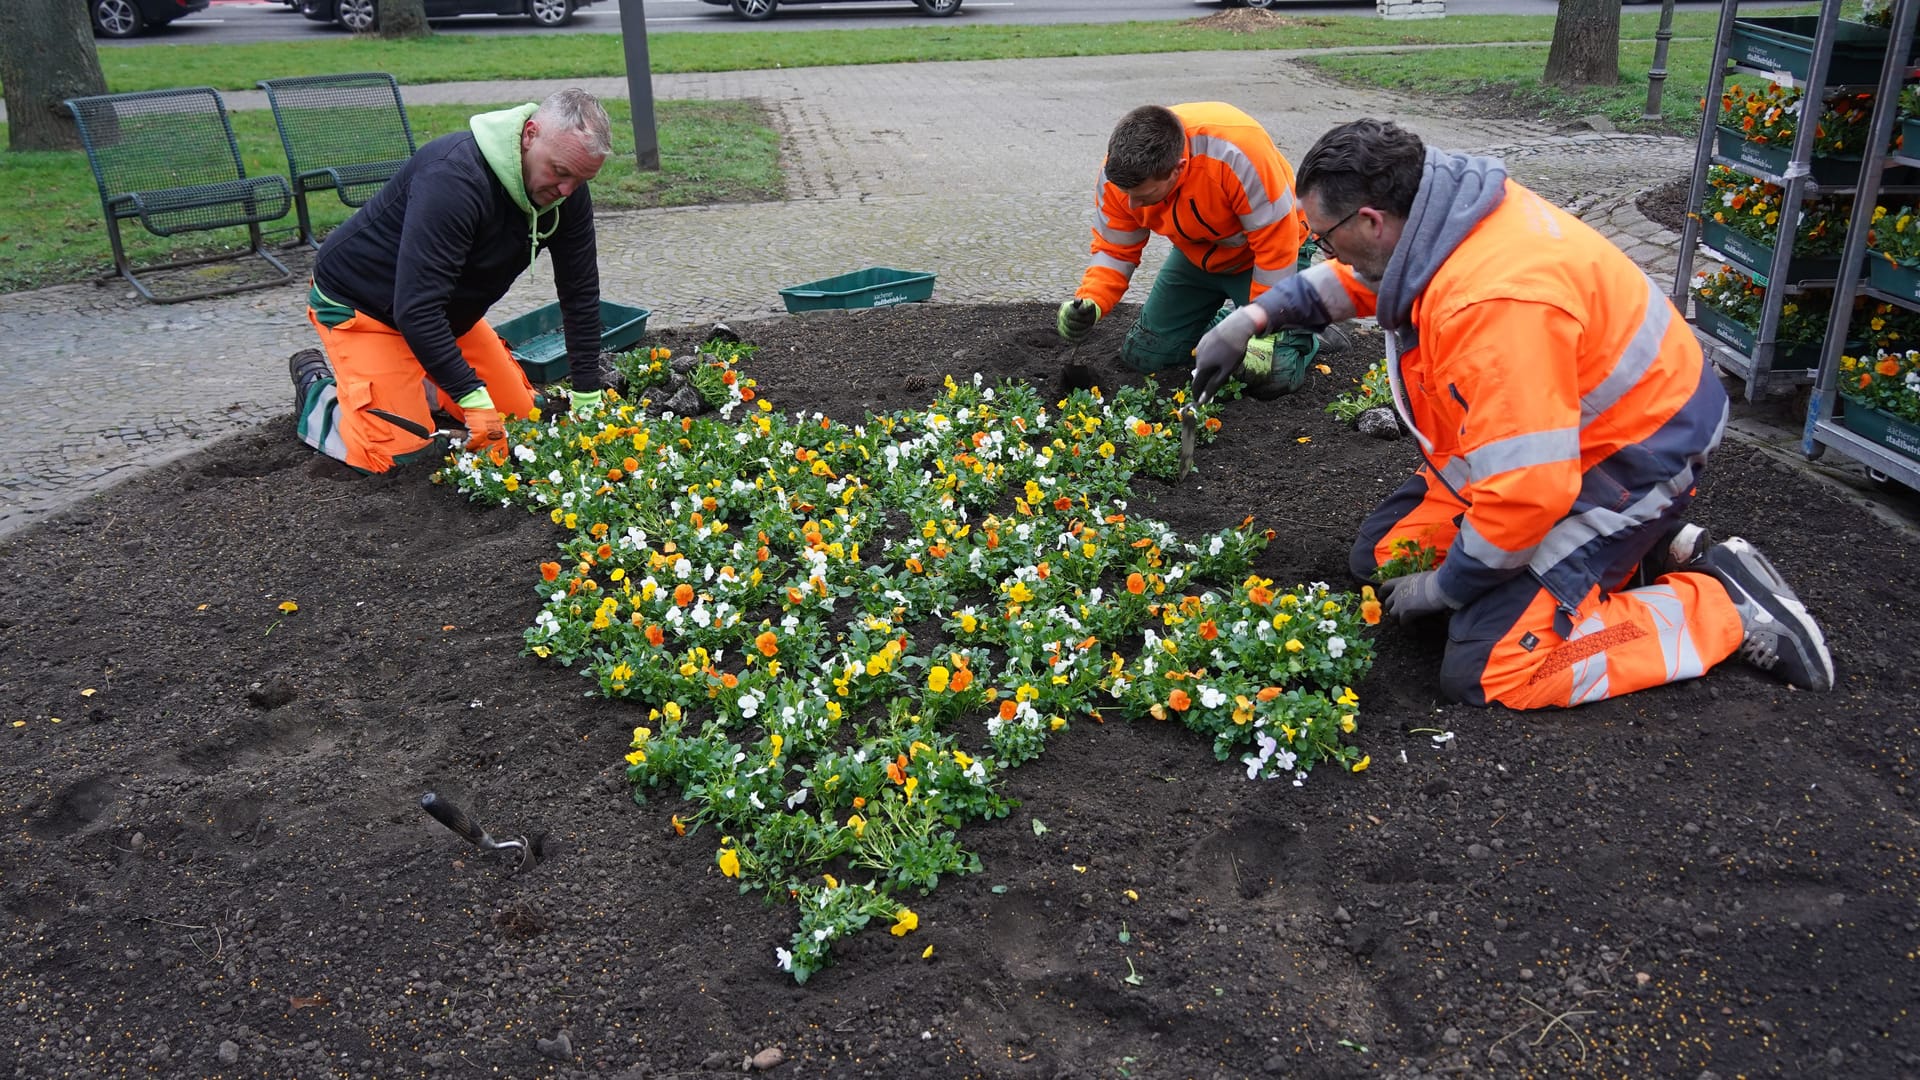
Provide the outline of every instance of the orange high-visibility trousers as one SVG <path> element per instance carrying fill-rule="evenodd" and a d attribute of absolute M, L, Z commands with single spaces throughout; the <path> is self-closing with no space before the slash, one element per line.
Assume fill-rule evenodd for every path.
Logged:
<path fill-rule="evenodd" d="M 465 412 L 428 377 L 400 331 L 360 312 L 336 326 L 327 327 L 310 307 L 307 316 L 318 334 L 335 373 L 331 391 L 337 400 L 328 400 L 325 391 L 310 394 L 298 422 L 304 439 L 325 453 L 366 472 L 385 472 L 397 462 L 432 446 L 431 442 L 371 413 L 374 408 L 401 416 L 430 431 L 435 426 L 430 412 L 436 407 L 461 420 Z M 457 340 L 459 350 L 485 384 L 499 413 L 525 417 L 533 407 L 533 388 L 525 373 L 497 334 L 483 318 Z"/>
<path fill-rule="evenodd" d="M 1709 574 L 1690 572 L 1664 575 L 1650 586 L 1612 591 L 1596 585 L 1569 616 L 1561 613 L 1554 597 L 1528 572 L 1488 591 L 1451 615 L 1440 677 L 1442 691 L 1454 700 L 1477 705 L 1498 704 L 1518 710 L 1573 706 L 1698 676 L 1736 652 L 1744 638 L 1741 620 L 1724 587 Z M 1440 562 L 1453 542 L 1465 504 L 1423 468 L 1368 517 L 1350 556 L 1351 570 L 1365 581 L 1394 555 L 1395 542 L 1410 538 L 1436 551 Z M 1617 569 L 1606 580 L 1625 581 L 1648 551 L 1683 516 L 1689 497 L 1680 499 L 1670 515 L 1612 539 L 1601 561 Z"/>

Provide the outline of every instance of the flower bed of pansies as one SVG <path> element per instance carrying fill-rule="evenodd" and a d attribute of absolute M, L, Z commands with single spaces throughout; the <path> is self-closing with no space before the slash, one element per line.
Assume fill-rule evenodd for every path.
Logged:
<path fill-rule="evenodd" d="M 531 654 L 582 669 L 602 694 L 646 709 L 626 761 L 636 800 L 664 788 L 692 805 L 671 820 L 677 834 L 716 829 L 718 869 L 741 889 L 796 903 L 800 924 L 775 961 L 801 982 L 829 961 L 832 942 L 879 918 L 902 936 L 919 923 L 904 898 L 980 865 L 957 837 L 966 822 L 1009 814 L 1001 779 L 1074 723 L 1123 717 L 1175 721 L 1210 738 L 1216 756 L 1257 777 L 1303 782 L 1319 763 L 1360 771 L 1370 762 L 1355 745 L 1358 683 L 1373 662 L 1366 626 L 1380 617 L 1371 589 L 1345 594 L 1318 583 L 1282 589 L 1248 570 L 1270 537 L 1249 522 L 1189 541 L 1130 505 L 1136 477 L 1172 478 L 1178 460 L 1177 402 L 1148 388 L 1077 392 L 1050 408 L 1029 385 L 954 382 L 926 410 L 870 417 L 860 425 L 776 412 L 738 368 L 751 346 L 706 345 L 691 378 L 722 415 L 681 418 L 616 398 L 601 412 L 512 424 L 513 452 L 503 460 L 458 454 L 441 476 L 475 499 L 545 512 L 562 531 L 558 557 L 539 567 L 540 610 L 525 637 Z M 622 367 L 662 360 L 646 350 L 621 359 Z M 1203 407 L 1208 438 L 1220 423 Z"/>

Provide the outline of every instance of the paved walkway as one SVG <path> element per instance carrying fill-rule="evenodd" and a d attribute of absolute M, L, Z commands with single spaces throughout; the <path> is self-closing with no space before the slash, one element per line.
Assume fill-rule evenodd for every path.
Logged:
<path fill-rule="evenodd" d="M 1070 295 L 1084 266 L 1095 170 L 1114 119 L 1139 103 L 1215 99 L 1233 101 L 1261 120 L 1293 159 L 1333 124 L 1364 115 L 1395 117 L 1436 145 L 1504 155 L 1515 178 L 1571 208 L 1606 232 L 1663 283 L 1672 276 L 1677 238 L 1635 212 L 1632 195 L 1652 182 L 1684 172 L 1692 157 L 1687 139 L 1557 132 L 1530 122 L 1463 118 L 1402 96 L 1330 83 L 1275 51 L 889 65 L 659 76 L 656 98 L 760 98 L 777 114 L 789 173 L 789 201 L 603 214 L 599 223 L 604 294 L 608 299 L 648 307 L 657 326 L 778 314 L 780 287 L 870 265 L 937 271 L 936 302 L 1050 300 Z M 284 358 L 314 341 L 304 321 L 304 289 L 292 286 L 172 306 L 146 305 L 121 283 L 71 285 L 0 297 L 0 400 L 9 404 L 0 433 L 0 534 L 22 526 L 130 475 L 292 407 Z M 407 87 L 409 102 L 491 104 L 539 99 L 560 83 L 469 83 Z M 546 260 L 495 309 L 497 320 L 523 313 L 554 299 Z M 624 79 L 587 79 L 578 84 L 602 96 L 625 97 Z M 1165 243 L 1157 240 L 1129 298 L 1140 300 Z M 265 108 L 260 94 L 234 93 L 232 108 Z"/>

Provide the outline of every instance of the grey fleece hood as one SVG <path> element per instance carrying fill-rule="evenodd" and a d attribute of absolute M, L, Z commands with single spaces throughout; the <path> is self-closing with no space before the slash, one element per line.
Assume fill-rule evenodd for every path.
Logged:
<path fill-rule="evenodd" d="M 1499 159 L 1444 151 L 1428 146 L 1421 182 L 1402 232 L 1376 291 L 1376 319 L 1385 330 L 1394 331 L 1406 326 L 1413 303 L 1462 239 L 1502 202 L 1507 171 Z"/>

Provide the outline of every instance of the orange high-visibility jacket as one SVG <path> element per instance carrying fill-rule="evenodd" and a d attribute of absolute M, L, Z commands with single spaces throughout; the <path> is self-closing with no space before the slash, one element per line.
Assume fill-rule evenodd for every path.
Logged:
<path fill-rule="evenodd" d="M 1253 269 L 1250 300 L 1292 274 L 1307 226 L 1293 194 L 1294 171 L 1259 123 L 1239 109 L 1217 101 L 1170 106 L 1187 129 L 1187 164 L 1168 200 L 1137 210 L 1129 205 L 1126 195 L 1102 174 L 1096 192 L 1090 264 L 1075 295 L 1110 313 L 1124 294 L 1151 233 L 1166 236 L 1196 266 L 1211 273 L 1234 274 Z"/>
<path fill-rule="evenodd" d="M 1658 286 L 1620 250 L 1583 222 L 1508 179 L 1502 203 L 1461 240 L 1423 289 L 1388 350 L 1397 406 L 1418 436 L 1433 472 L 1468 504 L 1457 539 L 1441 564 L 1439 583 L 1444 594 L 1464 604 L 1516 574 L 1532 572 L 1568 612 L 1610 568 L 1599 565 L 1609 539 L 1658 516 L 1677 494 L 1688 490 L 1724 431 L 1729 402 L 1691 330 Z M 1313 267 L 1298 284 L 1321 298 L 1333 318 L 1374 314 L 1376 297 L 1343 263 Z"/>

